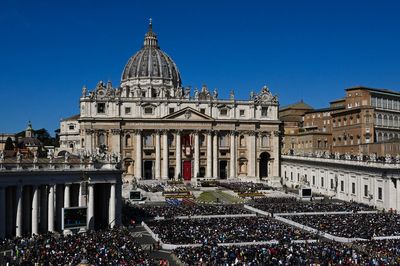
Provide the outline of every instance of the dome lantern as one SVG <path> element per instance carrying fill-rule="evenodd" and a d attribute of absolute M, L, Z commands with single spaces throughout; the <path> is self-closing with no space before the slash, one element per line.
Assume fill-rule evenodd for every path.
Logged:
<path fill-rule="evenodd" d="M 139 86 L 142 88 L 148 87 L 149 88 L 153 88 L 157 91 L 162 87 L 168 90 L 181 87 L 181 81 L 179 72 L 177 67 L 173 60 L 164 52 L 159 47 L 156 33 L 153 30 L 152 20 L 150 19 L 148 31 L 145 35 L 143 48 L 132 56 L 128 61 L 123 72 L 121 80 L 121 87 L 129 87 L 134 88 Z"/>

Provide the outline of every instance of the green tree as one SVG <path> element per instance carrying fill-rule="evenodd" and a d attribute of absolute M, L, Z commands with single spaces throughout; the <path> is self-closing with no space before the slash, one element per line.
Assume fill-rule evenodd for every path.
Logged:
<path fill-rule="evenodd" d="M 8 137 L 6 140 L 4 149 L 7 150 L 12 150 L 14 149 L 14 145 L 12 140 L 11 137 Z"/>

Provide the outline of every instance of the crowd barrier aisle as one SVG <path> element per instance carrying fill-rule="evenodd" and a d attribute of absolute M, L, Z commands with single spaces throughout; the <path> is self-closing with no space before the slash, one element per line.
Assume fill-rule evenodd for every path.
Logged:
<path fill-rule="evenodd" d="M 355 241 L 367 241 L 366 239 L 358 238 L 347 238 L 335 236 L 332 235 L 318 230 L 314 228 L 309 227 L 285 218 L 279 216 L 275 216 L 275 219 L 299 228 L 304 230 L 318 235 L 319 236 L 324 237 L 331 240 L 343 243 L 349 243 Z"/>
<path fill-rule="evenodd" d="M 400 236 L 380 236 L 378 237 L 374 237 L 371 239 L 376 240 L 389 240 L 400 239 Z"/>
<path fill-rule="evenodd" d="M 377 213 L 377 211 L 365 211 L 355 212 L 339 211 L 337 212 L 306 212 L 288 213 L 276 213 L 275 215 L 283 216 L 287 216 L 304 215 L 325 215 L 323 214 L 329 215 L 334 214 L 332 215 L 339 214 L 337 215 L 344 214 L 368 214 Z"/>
<path fill-rule="evenodd" d="M 253 212 L 255 212 L 262 215 L 267 216 L 271 216 L 271 214 L 269 212 L 263 211 L 259 209 L 253 207 L 249 205 L 244 205 L 244 208 Z"/>

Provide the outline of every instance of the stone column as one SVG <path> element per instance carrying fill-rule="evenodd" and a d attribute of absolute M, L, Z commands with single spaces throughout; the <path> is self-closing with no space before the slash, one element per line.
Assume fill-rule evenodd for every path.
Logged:
<path fill-rule="evenodd" d="M 111 129 L 112 137 L 112 152 L 119 153 L 121 153 L 121 131 L 122 133 L 121 129 Z"/>
<path fill-rule="evenodd" d="M 88 207 L 87 212 L 88 210 L 87 217 L 87 225 L 89 230 L 95 229 L 94 228 L 94 184 L 88 183 Z"/>
<path fill-rule="evenodd" d="M 200 163 L 199 158 L 200 160 L 199 142 L 199 131 L 194 131 L 194 178 L 197 178 L 198 175 L 200 170 Z"/>
<path fill-rule="evenodd" d="M 18 237 L 22 236 L 22 195 L 23 189 L 22 185 L 17 185 L 16 190 L 16 202 L 17 206 L 16 215 L 16 237 Z"/>
<path fill-rule="evenodd" d="M 136 167 L 136 177 L 137 179 L 141 179 L 142 177 L 142 133 L 141 135 L 142 131 L 141 130 L 137 130 L 135 133 L 136 135 L 136 159 L 135 163 Z"/>
<path fill-rule="evenodd" d="M 64 191 L 64 208 L 66 208 L 70 207 L 70 188 L 71 184 L 65 184 Z"/>
<path fill-rule="evenodd" d="M 181 132 L 182 131 L 178 130 L 176 132 L 176 142 L 175 140 L 176 148 L 176 163 L 175 178 L 178 179 L 178 178 L 181 174 L 181 167 L 182 159 L 181 154 L 182 150 L 181 145 Z"/>
<path fill-rule="evenodd" d="M 110 190 L 109 209 L 109 225 L 112 229 L 115 225 L 116 217 L 116 187 L 115 183 L 111 183 L 110 186 Z"/>
<path fill-rule="evenodd" d="M 54 230 L 54 204 L 55 198 L 54 189 L 54 185 L 50 185 L 49 187 L 48 202 L 48 230 L 49 232 L 53 232 Z"/>
<path fill-rule="evenodd" d="M 5 238 L 6 234 L 6 188 L 4 187 L 0 187 L 0 239 Z"/>
<path fill-rule="evenodd" d="M 116 186 L 116 217 L 115 224 L 117 225 L 121 225 L 121 221 L 122 203 L 122 185 L 120 181 L 117 181 Z"/>
<path fill-rule="evenodd" d="M 168 179 L 168 160 L 169 154 L 168 137 L 168 131 L 166 130 L 164 131 L 163 132 L 163 148 L 162 165 L 162 178 L 164 179 Z"/>
<path fill-rule="evenodd" d="M 218 168 L 219 170 L 218 157 L 218 132 L 214 132 L 213 141 L 213 178 L 217 178 L 219 177 Z"/>
<path fill-rule="evenodd" d="M 280 131 L 274 131 L 273 136 L 273 138 L 271 142 L 273 143 L 271 149 L 273 150 L 272 154 L 274 158 L 273 165 L 271 173 L 271 176 L 280 176 L 280 156 L 279 152 L 280 138 Z M 272 135 L 271 136 L 272 138 Z"/>
<path fill-rule="evenodd" d="M 250 131 L 249 133 L 248 131 L 247 144 L 247 160 L 248 158 L 247 175 L 249 177 L 255 177 L 256 175 L 256 144 L 255 140 L 256 132 L 254 131 Z"/>
<path fill-rule="evenodd" d="M 236 165 L 237 161 L 236 156 L 236 133 L 235 131 L 231 131 L 230 138 L 230 178 L 236 178 Z"/>
<path fill-rule="evenodd" d="M 156 155 L 155 166 L 155 177 L 158 181 L 161 177 L 161 151 L 160 134 L 161 132 L 158 130 L 156 130 L 156 141 L 155 146 L 156 144 L 155 151 Z"/>
<path fill-rule="evenodd" d="M 48 196 L 47 187 L 46 185 L 42 185 L 39 190 L 40 192 L 40 231 L 43 232 L 47 231 L 48 227 L 47 223 L 48 219 Z"/>
<path fill-rule="evenodd" d="M 207 161 L 206 174 L 206 178 L 211 178 L 212 176 L 212 131 L 208 131 L 207 134 Z"/>
<path fill-rule="evenodd" d="M 85 132 L 84 145 L 86 150 L 92 153 L 93 151 L 93 144 L 92 146 L 93 141 L 92 139 L 94 131 L 92 130 L 94 129 L 86 129 Z"/>
<path fill-rule="evenodd" d="M 38 209 L 38 195 L 39 191 L 38 186 L 33 186 L 32 189 L 33 196 L 32 201 L 32 235 L 34 235 L 38 234 Z"/>

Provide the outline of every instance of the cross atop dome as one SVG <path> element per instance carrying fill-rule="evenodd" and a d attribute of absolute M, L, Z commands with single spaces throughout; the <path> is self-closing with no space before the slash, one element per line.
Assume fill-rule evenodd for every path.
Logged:
<path fill-rule="evenodd" d="M 152 25 L 152 18 L 150 18 L 149 21 L 149 26 L 148 31 L 145 36 L 144 42 L 144 46 L 147 47 L 152 47 L 159 48 L 158 44 L 157 35 L 153 32 Z"/>

